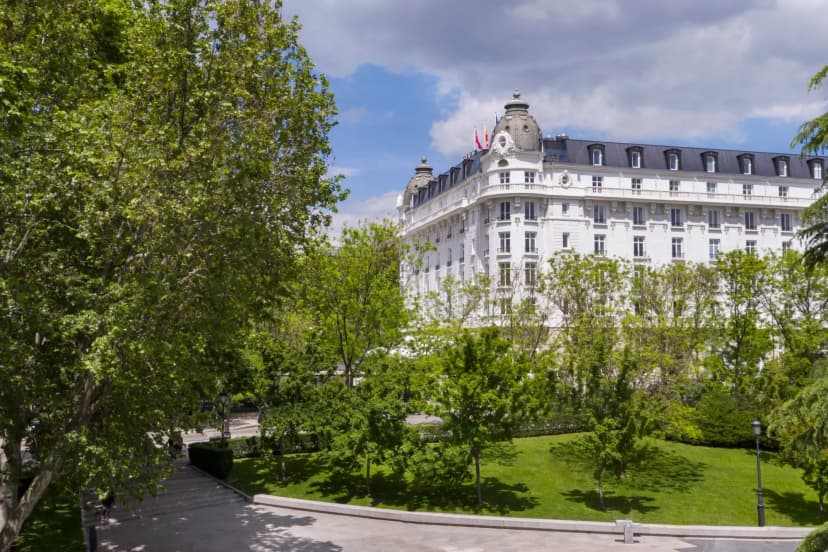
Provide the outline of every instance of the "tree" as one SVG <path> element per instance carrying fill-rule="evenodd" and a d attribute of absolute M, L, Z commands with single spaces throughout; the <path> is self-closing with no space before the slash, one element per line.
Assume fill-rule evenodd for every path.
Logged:
<path fill-rule="evenodd" d="M 337 181 L 326 180 L 327 136 L 335 110 L 332 98 L 297 40 L 298 24 L 284 21 L 271 3 L 186 1 L 150 2 L 76 0 L 63 3 L 3 2 L 0 10 L 0 305 L 0 550 L 7 550 L 45 491 L 53 484 L 123 489 L 137 493 L 149 488 L 168 467 L 160 444 L 170 435 L 193 426 L 199 398 L 214 396 L 221 369 L 211 359 L 237 346 L 235 339 L 272 289 L 278 289 L 298 250 L 312 248 L 308 228 L 324 225 L 341 194 Z M 22 497 L 15 491 L 24 472 L 34 480 Z M 26 464 L 26 451 L 37 460 Z"/>
<path fill-rule="evenodd" d="M 515 430 L 523 420 L 531 416 L 535 403 L 530 392 L 527 365 L 514 362 L 508 342 L 499 337 L 497 328 L 489 327 L 483 329 L 478 337 L 466 329 L 457 339 L 454 345 L 447 348 L 440 362 L 439 378 L 427 410 L 443 420 L 443 432 L 451 443 L 467 447 L 475 468 L 475 483 L 478 505 L 483 503 L 480 469 L 481 452 L 494 442 L 511 440 Z"/>
<path fill-rule="evenodd" d="M 767 267 L 765 260 L 749 252 L 734 250 L 720 257 L 715 264 L 719 278 L 723 310 L 720 314 L 712 355 L 708 357 L 708 364 L 717 378 L 730 387 L 734 395 L 752 399 L 756 397 L 760 364 L 773 347 L 770 330 L 762 317 L 760 297 L 760 291 Z"/>
<path fill-rule="evenodd" d="M 387 220 L 380 223 L 364 224 L 356 228 L 344 228 L 337 247 L 318 251 L 310 261 L 305 293 L 312 308 L 318 312 L 323 330 L 331 339 L 344 372 L 346 387 L 353 388 L 362 362 L 371 351 L 381 347 L 388 348 L 397 344 L 407 319 L 407 313 L 399 284 L 400 260 L 404 252 L 398 227 Z"/>
<path fill-rule="evenodd" d="M 806 243 L 804 261 L 811 265 L 828 261 L 828 194 L 824 193 L 803 212 L 803 223 L 808 225 L 800 231 L 799 237 Z M 802 155 L 823 153 L 828 145 L 828 111 L 802 125 L 791 143 L 791 147 L 802 146 Z M 819 89 L 828 74 L 828 65 L 826 65 L 809 80 L 809 90 Z M 821 188 L 822 192 L 826 191 L 824 175 Z"/>

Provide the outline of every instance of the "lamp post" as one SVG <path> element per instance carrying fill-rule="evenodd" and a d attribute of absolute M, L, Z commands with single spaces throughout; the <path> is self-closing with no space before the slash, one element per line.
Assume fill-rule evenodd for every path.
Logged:
<path fill-rule="evenodd" d="M 753 432 L 755 436 L 756 446 L 757 474 L 757 502 L 758 526 L 762 527 L 765 526 L 765 515 L 762 489 L 760 452 L 759 443 L 761 432 L 761 422 L 756 418 L 752 423 Z"/>
<path fill-rule="evenodd" d="M 221 441 L 222 447 L 226 447 L 226 439 L 228 436 L 229 430 L 228 415 L 228 411 L 230 399 L 229 395 L 225 392 L 222 392 L 219 397 L 221 408 Z"/>

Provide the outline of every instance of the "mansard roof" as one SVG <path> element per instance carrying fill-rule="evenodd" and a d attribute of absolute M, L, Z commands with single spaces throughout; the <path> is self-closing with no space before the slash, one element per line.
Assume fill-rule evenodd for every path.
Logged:
<path fill-rule="evenodd" d="M 715 153 L 717 158 L 717 172 L 707 174 L 728 174 L 745 176 L 741 170 L 740 158 L 744 155 L 752 155 L 753 162 L 752 175 L 773 177 L 777 177 L 776 158 L 788 158 L 788 178 L 813 178 L 807 162 L 815 159 L 825 162 L 821 157 L 802 157 L 794 153 L 774 153 L 703 147 L 689 147 L 572 139 L 567 137 L 559 138 L 545 138 L 544 143 L 547 160 L 573 163 L 584 165 L 592 165 L 590 148 L 598 145 L 602 146 L 604 151 L 602 166 L 613 167 L 630 167 L 628 152 L 631 148 L 641 149 L 644 169 L 668 170 L 665 153 L 672 151 L 679 152 L 681 159 L 680 171 L 706 172 L 703 155 L 707 153 Z"/>

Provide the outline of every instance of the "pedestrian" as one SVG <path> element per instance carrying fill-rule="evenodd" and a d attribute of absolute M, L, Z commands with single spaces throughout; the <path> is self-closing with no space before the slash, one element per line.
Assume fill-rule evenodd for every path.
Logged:
<path fill-rule="evenodd" d="M 112 490 L 108 490 L 102 500 L 101 498 L 102 512 L 102 520 L 109 520 L 112 507 L 114 506 L 115 496 Z"/>

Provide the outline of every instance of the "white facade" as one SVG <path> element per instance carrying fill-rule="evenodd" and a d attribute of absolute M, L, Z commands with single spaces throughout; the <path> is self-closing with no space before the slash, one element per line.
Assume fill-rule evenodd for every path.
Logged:
<path fill-rule="evenodd" d="M 464 281 L 479 272 L 490 275 L 495 286 L 504 287 L 531 282 L 533 267 L 541 271 L 550 255 L 565 248 L 584 254 L 600 253 L 654 266 L 680 261 L 709 262 L 719 252 L 750 248 L 760 253 L 798 246 L 795 238 L 803 209 L 813 201 L 816 188 L 821 184 L 824 160 L 779 154 L 573 140 L 565 136 L 541 139 L 540 129 L 528 113 L 528 106 L 516 95 L 493 132 L 492 148 L 472 154 L 443 174 L 434 177 L 424 159 L 398 203 L 405 239 L 411 246 L 430 242 L 436 250 L 425 253 L 421 269 L 402 278 L 412 293 L 436 290 L 439 280 L 449 275 Z M 514 126 L 521 126 L 521 136 L 513 137 Z"/>

